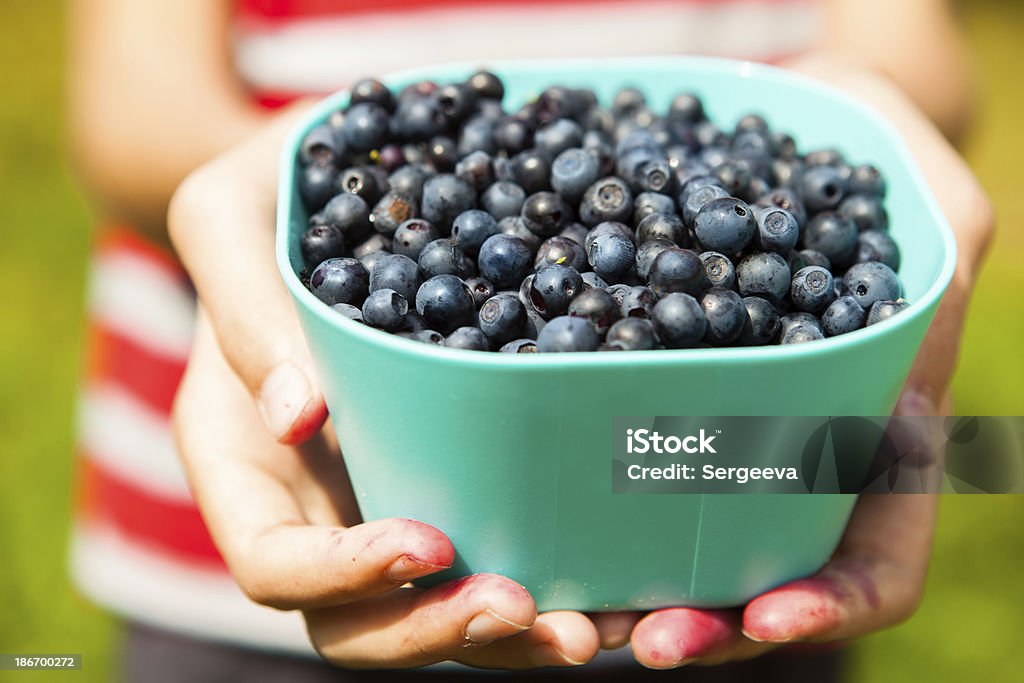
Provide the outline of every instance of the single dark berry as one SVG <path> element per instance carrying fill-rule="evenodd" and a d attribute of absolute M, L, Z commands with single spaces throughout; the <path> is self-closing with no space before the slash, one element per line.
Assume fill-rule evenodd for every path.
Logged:
<path fill-rule="evenodd" d="M 558 193 L 548 192 L 538 192 L 526 198 L 521 210 L 521 216 L 524 226 L 533 233 L 541 237 L 550 237 L 556 235 L 569 218 L 569 208 Z"/>
<path fill-rule="evenodd" d="M 653 323 L 650 319 L 633 317 L 620 320 L 611 325 L 606 335 L 606 344 L 614 350 L 628 350 L 633 351 L 652 350 L 657 347 L 658 342 Z"/>
<path fill-rule="evenodd" d="M 577 148 L 582 144 L 583 130 L 579 123 L 570 119 L 559 119 L 550 122 L 537 129 L 534 138 L 535 147 L 546 154 L 549 159 L 553 159 L 566 149 Z"/>
<path fill-rule="evenodd" d="M 587 257 L 583 247 L 567 237 L 555 236 L 547 239 L 539 246 L 534 262 L 534 269 L 539 271 L 544 265 L 559 264 L 569 266 L 578 271 L 584 271 L 588 266 Z"/>
<path fill-rule="evenodd" d="M 773 304 L 767 300 L 759 297 L 750 296 L 742 299 L 746 312 L 746 318 L 743 329 L 737 341 L 742 345 L 756 346 L 770 344 L 776 340 L 781 326 L 779 316 Z"/>
<path fill-rule="evenodd" d="M 592 271 L 589 271 L 581 273 L 585 289 L 608 289 L 609 287 L 608 283 L 602 278 Z"/>
<path fill-rule="evenodd" d="M 498 234 L 487 239 L 480 248 L 478 263 L 480 275 L 488 279 L 499 289 L 517 287 L 529 272 L 532 264 L 532 253 L 528 245 L 522 239 L 504 234 Z"/>
<path fill-rule="evenodd" d="M 662 194 L 654 192 L 643 192 L 634 197 L 634 203 L 633 224 L 639 226 L 643 219 L 652 214 L 665 214 L 678 215 L 675 202 L 672 197 Z"/>
<path fill-rule="evenodd" d="M 477 316 L 480 328 L 490 341 L 493 346 L 498 347 L 508 342 L 523 336 L 527 325 L 527 310 L 515 294 L 507 293 L 498 293 L 483 303 Z"/>
<path fill-rule="evenodd" d="M 455 141 L 448 137 L 444 136 L 435 136 L 428 141 L 426 148 L 426 159 L 430 166 L 439 173 L 445 174 L 449 174 L 454 172 L 458 154 Z"/>
<path fill-rule="evenodd" d="M 757 229 L 756 243 L 762 251 L 769 251 L 784 255 L 791 251 L 798 241 L 800 234 L 800 228 L 794 216 L 784 209 L 764 207 L 756 211 Z"/>
<path fill-rule="evenodd" d="M 704 337 L 707 331 L 707 319 L 699 302 L 692 295 L 676 292 L 663 297 L 653 308 L 651 318 L 658 337 L 667 348 L 689 348 L 698 344 Z"/>
<path fill-rule="evenodd" d="M 443 238 L 433 241 L 426 245 L 421 252 L 418 259 L 418 264 L 422 278 L 426 280 L 438 275 L 446 274 L 455 275 L 459 277 L 469 277 L 470 265 L 464 253 L 455 240 L 451 238 Z"/>
<path fill-rule="evenodd" d="M 529 149 L 517 154 L 509 160 L 509 166 L 510 178 L 504 178 L 512 180 L 522 187 L 529 195 L 549 189 L 550 166 L 547 156 L 538 149 Z"/>
<path fill-rule="evenodd" d="M 631 239 L 625 235 L 607 234 L 596 237 L 592 242 L 588 252 L 588 260 L 590 265 L 597 274 L 607 281 L 619 282 L 633 267 L 635 262 L 635 248 Z"/>
<path fill-rule="evenodd" d="M 438 102 L 433 97 L 418 95 L 400 99 L 395 111 L 391 118 L 391 132 L 400 139 L 410 142 L 424 141 L 443 132 L 446 126 L 446 118 Z"/>
<path fill-rule="evenodd" d="M 342 126 L 342 133 L 349 148 L 358 152 L 366 152 L 381 147 L 387 140 L 389 129 L 389 118 L 388 111 L 380 105 L 370 102 L 361 102 L 351 106 L 346 112 Z"/>
<path fill-rule="evenodd" d="M 408 195 L 394 191 L 390 191 L 381 198 L 374 207 L 369 219 L 376 231 L 381 234 L 392 235 L 402 223 L 416 217 L 417 211 L 416 202 Z"/>
<path fill-rule="evenodd" d="M 526 193 L 523 188 L 511 181 L 498 181 L 486 189 L 481 196 L 482 207 L 497 220 L 511 216 L 519 216 L 526 198 Z"/>
<path fill-rule="evenodd" d="M 692 227 L 699 212 L 712 201 L 729 197 L 729 193 L 723 188 L 718 185 L 710 184 L 700 184 L 691 186 L 680 195 L 680 205 L 684 224 Z"/>
<path fill-rule="evenodd" d="M 671 293 L 684 293 L 692 295 L 697 295 L 709 286 L 705 271 L 705 265 L 695 251 L 677 248 L 665 250 L 655 258 L 651 265 L 648 278 L 651 289 L 661 297 Z"/>
<path fill-rule="evenodd" d="M 449 231 L 452 221 L 460 214 L 475 207 L 475 193 L 472 187 L 465 181 L 453 175 L 447 174 L 441 174 L 429 178 L 424 185 L 421 203 L 421 211 L 424 218 L 446 233 Z"/>
<path fill-rule="evenodd" d="M 594 226 L 602 222 L 609 221 L 624 222 L 631 217 L 633 210 L 632 195 L 627 185 L 619 178 L 610 176 L 598 180 L 585 190 L 579 209 L 579 217 L 581 222 L 589 226 Z"/>
<path fill-rule="evenodd" d="M 410 219 L 399 225 L 395 232 L 393 239 L 393 250 L 395 254 L 401 254 L 417 261 L 424 247 L 431 242 L 439 238 L 439 234 L 430 222 L 422 219 Z"/>
<path fill-rule="evenodd" d="M 658 295 L 648 287 L 642 286 L 632 286 L 624 293 L 619 307 L 619 311 L 622 317 L 633 317 L 650 318 L 653 307 L 658 302 Z"/>
<path fill-rule="evenodd" d="M 485 301 L 495 295 L 496 291 L 492 283 L 484 278 L 478 276 L 469 278 L 465 281 L 469 288 L 474 299 L 475 306 L 479 309 Z"/>
<path fill-rule="evenodd" d="M 808 266 L 796 272 L 792 278 L 790 290 L 790 301 L 796 309 L 821 315 L 836 298 L 836 294 L 832 274 L 827 269 L 817 266 Z"/>
<path fill-rule="evenodd" d="M 569 202 L 578 202 L 585 192 L 598 178 L 601 169 L 597 157 L 589 151 L 578 147 L 566 149 L 558 154 L 551 166 L 551 186 Z"/>
<path fill-rule="evenodd" d="M 332 198 L 325 206 L 323 212 L 325 223 L 337 226 L 342 230 L 347 241 L 356 242 L 367 236 L 370 230 L 369 213 L 369 207 L 361 197 L 348 193 L 342 193 Z"/>
<path fill-rule="evenodd" d="M 700 299 L 700 303 L 707 321 L 707 331 L 704 340 L 714 346 L 728 346 L 736 342 L 742 332 L 747 321 L 747 313 L 743 300 L 735 291 L 723 288 L 713 287 L 704 292 Z"/>
<path fill-rule="evenodd" d="M 822 212 L 811 219 L 802 233 L 802 242 L 804 247 L 818 251 L 825 255 L 833 266 L 842 267 L 853 263 L 857 255 L 858 239 L 858 230 L 851 220 L 834 212 Z"/>
<path fill-rule="evenodd" d="M 877 261 L 885 264 L 895 271 L 899 269 L 900 263 L 900 252 L 897 244 L 888 232 L 879 230 L 866 230 L 858 234 L 858 245 L 856 261 L 860 262 Z"/>
<path fill-rule="evenodd" d="M 477 254 L 483 243 L 490 237 L 499 233 L 498 224 L 494 217 L 484 211 L 474 209 L 459 214 L 453 222 L 452 237 L 464 252 L 471 255 Z"/>
<path fill-rule="evenodd" d="M 473 151 L 463 157 L 455 166 L 455 175 L 468 183 L 478 192 L 482 191 L 490 186 L 495 181 L 491 156 L 483 151 Z"/>
<path fill-rule="evenodd" d="M 878 197 L 884 197 L 886 193 L 886 183 L 884 178 L 876 167 L 869 165 L 862 165 L 853 168 L 848 183 L 849 192 L 857 194 L 863 194 Z"/>
<path fill-rule="evenodd" d="M 889 222 L 888 215 L 880 197 L 863 194 L 852 194 L 843 199 L 837 210 L 839 214 L 851 220 L 861 232 L 871 230 L 888 230 Z"/>
<path fill-rule="evenodd" d="M 464 281 L 455 275 L 443 274 L 431 278 L 422 284 L 416 294 L 416 309 L 430 327 L 444 334 L 449 333 L 459 327 L 473 324 L 476 312 L 472 295 Z"/>
<path fill-rule="evenodd" d="M 816 165 L 807 169 L 798 180 L 798 190 L 803 203 L 808 211 L 812 213 L 834 209 L 841 201 L 846 191 L 846 183 L 839 171 L 831 165 Z"/>
<path fill-rule="evenodd" d="M 368 293 L 369 275 L 360 262 L 352 258 L 331 258 L 318 265 L 310 277 L 310 290 L 322 301 L 329 305 L 345 303 L 360 307 Z"/>
<path fill-rule="evenodd" d="M 650 268 L 657 256 L 666 250 L 676 248 L 674 243 L 665 239 L 651 239 L 641 243 L 636 251 L 635 266 L 638 277 L 645 281 L 649 280 Z"/>
<path fill-rule="evenodd" d="M 587 319 L 595 328 L 599 336 L 604 337 L 612 325 L 621 317 L 619 308 L 607 290 L 591 288 L 584 291 L 575 297 L 570 303 L 567 311 L 568 315 Z"/>
<path fill-rule="evenodd" d="M 853 296 L 843 296 L 838 298 L 826 309 L 821 318 L 821 325 L 826 336 L 835 336 L 857 330 L 865 326 L 866 313 Z"/>
<path fill-rule="evenodd" d="M 384 289 L 395 291 L 409 301 L 413 301 L 420 286 L 421 280 L 417 263 L 407 256 L 396 254 L 389 254 L 379 258 L 370 272 L 369 279 L 369 291 L 373 292 Z"/>
<path fill-rule="evenodd" d="M 345 242 L 343 232 L 339 227 L 332 225 L 315 225 L 304 232 L 300 240 L 300 248 L 305 263 L 311 266 L 315 266 L 328 259 L 342 256 L 345 251 Z"/>
<path fill-rule="evenodd" d="M 636 235 L 636 242 L 641 245 L 650 240 L 666 240 L 678 246 L 683 246 L 686 239 L 686 230 L 681 219 L 673 213 L 669 214 L 653 213 L 644 218 L 637 226 Z"/>
<path fill-rule="evenodd" d="M 489 351 L 491 347 L 488 339 L 479 328 L 471 326 L 465 326 L 457 329 L 450 334 L 444 341 L 444 346 L 450 348 L 455 348 L 474 351 Z"/>
<path fill-rule="evenodd" d="M 799 311 L 780 316 L 780 337 L 783 337 L 793 328 L 802 326 L 814 328 L 823 334 L 824 332 L 819 318 L 813 314 L 806 312 Z"/>
<path fill-rule="evenodd" d="M 409 197 L 418 202 L 422 195 L 424 185 L 430 174 L 425 167 L 413 164 L 408 164 L 392 172 L 388 179 L 391 190 Z"/>
<path fill-rule="evenodd" d="M 375 104 L 383 108 L 387 111 L 393 111 L 395 106 L 395 100 L 393 95 L 389 88 L 379 81 L 371 78 L 358 80 L 351 88 L 350 93 L 350 103 L 353 105 L 361 103 L 370 103 Z"/>
<path fill-rule="evenodd" d="M 704 251 L 699 257 L 704 267 L 706 277 L 710 286 L 736 290 L 736 275 L 734 263 L 722 253 L 711 251 Z"/>
<path fill-rule="evenodd" d="M 358 307 L 344 303 L 332 304 L 331 308 L 338 313 L 350 319 L 363 324 L 362 310 Z"/>
<path fill-rule="evenodd" d="M 572 299 L 583 290 L 583 282 L 577 270 L 571 266 L 554 264 L 542 267 L 534 276 L 529 292 L 529 297 L 534 309 L 546 319 L 550 319 L 565 314 Z"/>
<path fill-rule="evenodd" d="M 539 352 L 547 353 L 554 352 L 569 352 L 592 351 L 596 350 L 600 344 L 600 339 L 594 326 L 587 319 L 565 315 L 553 319 L 540 331 L 537 341 L 537 348 Z"/>
<path fill-rule="evenodd" d="M 796 325 L 787 331 L 781 338 L 781 344 L 785 345 L 810 342 L 824 339 L 824 335 L 819 328 L 806 325 Z"/>
<path fill-rule="evenodd" d="M 819 266 L 828 270 L 832 271 L 831 261 L 825 255 L 818 251 L 811 249 L 803 249 L 798 252 L 804 266 Z"/>
<path fill-rule="evenodd" d="M 801 228 L 806 225 L 808 218 L 807 210 L 793 191 L 788 188 L 783 187 L 772 190 L 760 198 L 757 202 L 758 207 L 775 208 L 782 209 L 790 213 L 795 219 Z"/>
<path fill-rule="evenodd" d="M 867 314 L 866 323 L 869 326 L 883 321 L 896 315 L 910 305 L 908 301 L 901 299 L 896 300 L 888 300 L 878 301 L 873 304 Z"/>
<path fill-rule="evenodd" d="M 363 257 L 371 253 L 376 252 L 391 253 L 393 244 L 392 239 L 386 235 L 378 234 L 374 234 L 352 249 L 352 256 L 362 261 Z M 372 269 L 367 268 L 368 272 Z"/>
<path fill-rule="evenodd" d="M 335 180 L 338 172 L 336 167 L 330 163 L 320 163 L 316 162 L 303 167 L 299 179 L 299 191 L 305 206 L 309 211 L 319 211 L 335 193 Z"/>
<path fill-rule="evenodd" d="M 350 167 L 340 172 L 336 178 L 335 185 L 337 192 L 354 194 L 360 197 L 370 206 L 376 204 L 384 193 L 374 171 L 367 167 Z"/>
<path fill-rule="evenodd" d="M 791 282 L 791 272 L 786 260 L 777 254 L 769 253 L 755 253 L 742 259 L 736 267 L 736 274 L 739 293 L 744 297 L 751 296 L 757 296 L 768 299 L 774 303 L 782 301 L 787 295 Z"/>
<path fill-rule="evenodd" d="M 873 304 L 878 301 L 898 300 L 903 296 L 902 285 L 898 276 L 889 266 L 879 262 L 856 263 L 849 268 L 843 278 L 842 292 L 851 296 L 866 310 L 870 309 Z"/>
<path fill-rule="evenodd" d="M 405 297 L 391 289 L 379 289 L 369 294 L 362 306 L 362 316 L 366 324 L 389 332 L 399 330 L 402 326 L 405 316 L 409 309 L 408 303 Z"/>
<path fill-rule="evenodd" d="M 694 228 L 697 238 L 706 249 L 729 254 L 738 253 L 748 245 L 758 230 L 753 210 L 744 202 L 733 197 L 714 199 L 705 205 L 697 214 L 694 220 Z"/>

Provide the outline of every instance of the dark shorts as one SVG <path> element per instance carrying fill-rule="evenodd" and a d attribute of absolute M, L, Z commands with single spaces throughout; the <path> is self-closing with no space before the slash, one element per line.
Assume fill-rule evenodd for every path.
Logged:
<path fill-rule="evenodd" d="M 472 670 L 348 671 L 333 667 L 319 660 L 283 655 L 197 639 L 133 623 L 127 625 L 121 659 L 121 670 L 123 683 L 335 683 L 348 681 L 430 683 L 445 681 L 489 681 L 493 682 L 582 680 L 589 681 L 676 681 L 701 683 L 766 682 L 777 681 L 789 683 L 831 683 L 842 680 L 844 652 L 838 649 L 799 652 L 783 651 L 751 661 L 710 668 L 691 667 L 670 671 L 651 671 L 635 665 L 591 665 L 569 670 L 547 669 L 528 672 L 493 672 Z"/>

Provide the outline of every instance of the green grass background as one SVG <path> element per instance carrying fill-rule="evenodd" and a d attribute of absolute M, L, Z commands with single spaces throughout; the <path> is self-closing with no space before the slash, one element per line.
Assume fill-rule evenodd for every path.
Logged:
<path fill-rule="evenodd" d="M 82 291 L 90 221 L 85 202 L 75 189 L 62 155 L 61 109 L 64 30 L 61 3 L 51 0 L 0 2 L 0 238 L 0 598 L 0 653 L 83 652 L 87 663 L 84 673 L 34 673 L 32 680 L 112 680 L 117 628 L 112 619 L 74 594 L 65 574 L 68 509 L 73 471 L 71 458 L 75 384 L 80 362 Z M 949 497 L 943 503 L 934 560 L 924 604 L 911 622 L 858 643 L 851 679 L 861 681 L 1024 681 L 1024 648 L 1019 643 L 1024 603 L 1024 496 Z M 970 317 L 954 393 L 962 414 L 1024 414 L 1020 385 L 1024 375 L 1024 304 L 1024 246 L 1021 160 L 1024 156 L 1024 82 L 1018 69 L 1024 54 L 1024 2 L 979 0 L 964 4 L 969 33 L 984 82 L 982 110 L 965 153 L 997 206 L 1000 230 Z"/>

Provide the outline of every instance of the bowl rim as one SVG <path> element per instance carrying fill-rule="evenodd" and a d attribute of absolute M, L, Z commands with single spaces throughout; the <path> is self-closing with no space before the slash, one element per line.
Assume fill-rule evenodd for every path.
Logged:
<path fill-rule="evenodd" d="M 324 323 L 340 331 L 399 354 L 427 361 L 487 368 L 589 367 L 734 362 L 768 362 L 835 353 L 897 332 L 936 307 L 953 276 L 957 258 L 956 242 L 952 230 L 921 170 L 900 135 L 881 113 L 829 84 L 774 66 L 742 60 L 699 56 L 643 56 L 576 59 L 514 59 L 492 60 L 485 63 L 465 61 L 433 63 L 382 75 L 381 79 L 390 83 L 429 78 L 436 71 L 471 71 L 486 67 L 495 71 L 548 68 L 555 62 L 561 67 L 598 69 L 610 67 L 639 69 L 675 67 L 697 68 L 734 77 L 757 78 L 815 91 L 817 95 L 851 108 L 887 135 L 926 204 L 943 243 L 943 264 L 926 292 L 897 316 L 856 331 L 807 344 L 673 349 L 611 353 L 582 352 L 530 354 L 528 359 L 518 357 L 525 354 L 489 353 L 450 348 L 411 340 L 377 330 L 337 314 L 303 286 L 290 261 L 289 242 L 295 164 L 294 155 L 305 135 L 345 103 L 350 93 L 344 88 L 316 102 L 291 128 L 281 149 L 278 178 L 275 245 L 277 266 L 297 308 L 303 307 Z"/>

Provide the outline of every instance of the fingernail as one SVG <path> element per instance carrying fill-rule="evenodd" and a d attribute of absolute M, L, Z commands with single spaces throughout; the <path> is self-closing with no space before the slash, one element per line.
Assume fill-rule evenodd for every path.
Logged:
<path fill-rule="evenodd" d="M 279 439 L 287 434 L 306 407 L 313 399 L 311 385 L 305 374 L 293 363 L 286 361 L 274 368 L 264 381 L 260 389 L 259 402 L 260 413 L 268 429 L 275 438 Z"/>
<path fill-rule="evenodd" d="M 925 416 L 934 415 L 936 411 L 935 406 L 931 400 L 925 395 L 916 391 L 908 390 L 901 395 L 895 412 L 900 415 L 909 416 Z"/>
<path fill-rule="evenodd" d="M 393 581 L 399 584 L 403 584 L 414 579 L 434 573 L 448 568 L 448 566 L 440 565 L 427 562 L 420 560 L 410 555 L 402 555 L 391 563 L 386 570 L 386 575 Z"/>
<path fill-rule="evenodd" d="M 488 608 L 474 616 L 467 624 L 464 630 L 465 639 L 474 644 L 486 644 L 503 637 L 507 637 L 515 632 L 524 631 L 529 627 L 505 618 Z"/>
<path fill-rule="evenodd" d="M 566 655 L 562 650 L 552 643 L 546 643 L 534 647 L 530 653 L 530 658 L 535 665 L 540 666 L 580 666 L 586 663 L 586 662 L 573 659 Z"/>

